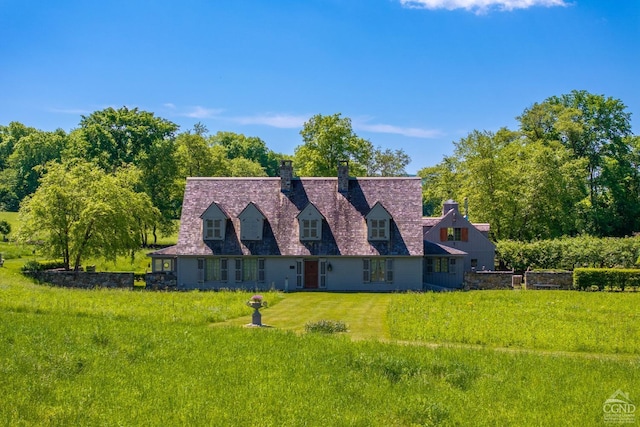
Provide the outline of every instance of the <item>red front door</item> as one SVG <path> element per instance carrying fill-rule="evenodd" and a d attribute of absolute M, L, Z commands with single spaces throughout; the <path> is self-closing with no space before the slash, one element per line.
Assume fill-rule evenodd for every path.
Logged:
<path fill-rule="evenodd" d="M 312 261 L 304 260 L 304 288 L 309 289 L 318 289 L 318 260 Z"/>

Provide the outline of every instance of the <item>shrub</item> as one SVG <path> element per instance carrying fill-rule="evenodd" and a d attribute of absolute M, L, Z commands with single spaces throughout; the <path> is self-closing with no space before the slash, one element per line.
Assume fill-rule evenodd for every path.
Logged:
<path fill-rule="evenodd" d="M 325 333 L 329 334 L 343 332 L 347 332 L 347 326 L 344 322 L 340 321 L 325 320 L 321 320 L 316 322 L 308 322 L 305 326 L 305 331 L 308 332 Z"/>
<path fill-rule="evenodd" d="M 574 288 L 581 290 L 602 290 L 607 289 L 612 290 L 616 289 L 625 290 L 625 288 L 633 287 L 637 289 L 640 285 L 640 270 L 636 269 L 607 269 L 585 268 L 579 268 L 574 270 L 573 278 L 574 282 Z"/>
<path fill-rule="evenodd" d="M 603 268 L 633 268 L 638 262 L 640 255 L 640 238 L 635 237 L 629 238 L 598 238 L 590 236 L 580 236 L 576 237 L 565 237 L 557 239 L 527 242 L 521 241 L 505 240 L 497 242 L 496 255 L 499 263 L 507 268 L 522 271 L 528 269 L 560 269 L 571 270 L 582 267 Z"/>
<path fill-rule="evenodd" d="M 39 262 L 34 260 L 30 260 L 23 265 L 21 269 L 22 272 L 31 272 L 49 270 L 49 269 L 64 268 L 64 263 L 60 261 L 55 261 Z"/>

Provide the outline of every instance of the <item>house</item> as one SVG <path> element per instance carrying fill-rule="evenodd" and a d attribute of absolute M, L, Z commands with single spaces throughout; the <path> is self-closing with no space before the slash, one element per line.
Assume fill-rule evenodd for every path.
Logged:
<path fill-rule="evenodd" d="M 467 220 L 467 216 L 460 213 L 458 203 L 452 200 L 447 200 L 443 205 L 442 216 L 438 217 L 423 217 L 424 245 L 424 283 L 442 287 L 460 287 L 463 282 L 465 272 L 489 270 L 494 270 L 495 245 L 488 239 L 489 223 L 473 224 Z"/>
<path fill-rule="evenodd" d="M 181 289 L 255 289 L 274 288 L 284 290 L 321 289 L 331 291 L 389 291 L 422 290 L 427 266 L 434 259 L 431 252 L 425 258 L 425 248 L 431 250 L 425 241 L 425 220 L 422 216 L 422 191 L 420 177 L 378 177 L 356 178 L 349 176 L 348 162 L 340 162 L 337 177 L 294 178 L 291 161 L 282 161 L 279 178 L 187 178 L 177 245 L 151 253 L 153 273 L 175 274 L 177 287 Z M 465 250 L 437 243 L 450 251 L 443 258 L 459 260 L 460 268 L 467 264 Z M 468 236 L 475 238 L 473 231 Z"/>

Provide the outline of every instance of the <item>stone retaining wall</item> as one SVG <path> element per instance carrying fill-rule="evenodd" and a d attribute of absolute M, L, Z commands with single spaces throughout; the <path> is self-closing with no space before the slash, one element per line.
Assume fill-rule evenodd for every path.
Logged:
<path fill-rule="evenodd" d="M 525 274 L 525 282 L 527 289 L 536 289 L 536 285 L 552 285 L 553 289 L 569 290 L 573 289 L 573 272 L 543 272 L 527 271 Z"/>
<path fill-rule="evenodd" d="M 127 288 L 132 289 L 134 285 L 134 273 L 94 272 L 66 271 L 56 271 L 50 270 L 48 271 L 31 272 L 25 273 L 41 282 L 48 283 L 57 286 L 72 288 L 82 288 L 89 289 L 98 287 L 113 288 Z"/>
<path fill-rule="evenodd" d="M 466 272 L 464 278 L 464 290 L 483 290 L 506 289 L 520 288 L 520 285 L 512 286 L 514 282 L 523 284 L 526 289 L 531 290 L 550 289 L 569 290 L 573 289 L 573 272 L 541 272 L 527 271 L 523 276 L 510 271 L 481 271 L 479 272 Z"/>
<path fill-rule="evenodd" d="M 505 289 L 512 289 L 512 277 L 514 273 L 510 271 L 481 271 L 477 272 L 466 272 L 464 276 L 464 290 L 482 290 Z"/>
<path fill-rule="evenodd" d="M 146 290 L 177 290 L 177 276 L 172 272 L 157 272 L 155 273 L 147 273 L 145 276 Z"/>

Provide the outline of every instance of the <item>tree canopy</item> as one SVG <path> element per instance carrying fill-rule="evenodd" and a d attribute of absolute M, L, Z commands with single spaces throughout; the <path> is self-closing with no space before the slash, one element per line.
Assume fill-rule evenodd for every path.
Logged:
<path fill-rule="evenodd" d="M 527 240 L 551 238 L 584 233 L 599 236 L 626 236 L 640 229 L 640 178 L 639 173 L 640 155 L 637 137 L 631 135 L 630 115 L 621 101 L 582 91 L 574 91 L 569 94 L 549 98 L 528 108 L 518 117 L 520 128 L 514 131 L 505 128 L 495 133 L 484 131 L 474 131 L 454 144 L 454 154 L 444 159 L 439 165 L 418 171 L 424 180 L 425 211 L 433 212 L 448 198 L 462 199 L 468 197 L 471 219 L 480 222 L 490 222 L 494 238 Z"/>
<path fill-rule="evenodd" d="M 20 209 L 21 228 L 17 231 L 19 240 L 37 245 L 43 254 L 56 258 L 62 258 L 66 268 L 79 268 L 83 259 L 89 256 L 98 256 L 114 260 L 117 255 L 126 254 L 140 247 L 142 234 L 146 225 L 154 222 L 160 214 L 146 194 L 135 191 L 135 185 L 139 182 L 140 172 L 133 167 L 122 168 L 112 173 L 107 173 L 92 163 L 76 159 L 66 163 L 51 163 L 47 165 L 48 173 L 43 176 L 41 184 L 34 194 L 25 199 Z"/>

